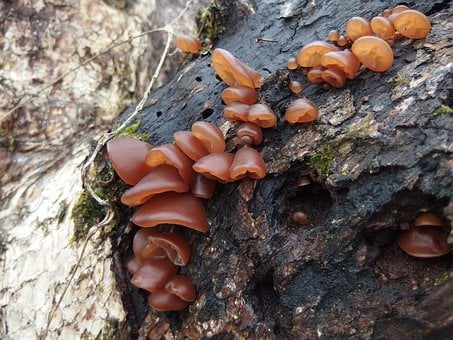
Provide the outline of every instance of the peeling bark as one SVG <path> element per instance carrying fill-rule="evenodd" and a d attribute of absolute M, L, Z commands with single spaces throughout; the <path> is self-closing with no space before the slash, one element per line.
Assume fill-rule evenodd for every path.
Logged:
<path fill-rule="evenodd" d="M 433 27 L 429 37 L 422 41 L 401 40 L 394 45 L 395 62 L 391 70 L 381 74 L 365 71 L 343 88 L 326 91 L 318 85 L 306 85 L 303 92 L 320 107 L 320 119 L 313 125 L 291 126 L 283 120 L 284 109 L 294 97 L 287 88 L 288 81 L 303 78 L 300 72 L 289 72 L 284 65 L 304 44 L 319 39 L 324 40 L 329 30 L 343 27 L 348 18 L 355 16 L 371 18 L 392 4 L 379 1 L 319 1 L 238 1 L 233 5 L 241 7 L 243 15 L 234 16 L 226 23 L 227 31 L 216 43 L 216 47 L 225 48 L 265 76 L 266 84 L 260 92 L 262 99 L 273 108 L 279 119 L 277 129 L 265 130 L 265 141 L 261 150 L 270 172 L 264 180 L 219 185 L 214 198 L 206 202 L 211 228 L 205 235 L 174 227 L 191 240 L 193 256 L 187 270 L 198 289 L 198 300 L 186 311 L 179 313 L 158 313 L 148 310 L 145 294 L 130 285 L 123 297 L 134 304 L 133 310 L 139 323 L 143 320 L 139 334 L 148 337 L 292 338 L 340 337 L 367 338 L 437 338 L 451 335 L 453 302 L 449 296 L 453 287 L 451 276 L 441 285 L 438 279 L 452 272 L 452 254 L 436 259 L 415 259 L 403 253 L 395 243 L 400 223 L 411 223 L 420 211 L 429 210 L 446 219 L 450 214 L 446 211 L 452 190 L 451 157 L 452 115 L 447 113 L 440 114 L 439 108 L 452 106 L 451 46 L 447 26 L 452 16 L 447 1 L 418 1 L 415 8 L 429 15 Z M 150 103 L 138 118 L 142 122 L 139 132 L 152 134 L 151 144 L 170 143 L 173 132 L 187 129 L 197 120 L 214 122 L 227 132 L 227 142 L 233 136 L 235 127 L 223 119 L 220 93 L 226 87 L 215 76 L 208 56 L 202 56 L 189 63 L 165 85 L 151 94 Z M 120 228 L 116 240 L 123 262 L 129 256 L 131 233 L 123 235 Z M 290 219 L 295 211 L 304 211 L 308 217 L 308 225 L 300 226 Z M 297 178 L 306 174 L 314 181 L 310 186 L 297 188 Z M 124 223 L 131 214 L 125 211 Z"/>

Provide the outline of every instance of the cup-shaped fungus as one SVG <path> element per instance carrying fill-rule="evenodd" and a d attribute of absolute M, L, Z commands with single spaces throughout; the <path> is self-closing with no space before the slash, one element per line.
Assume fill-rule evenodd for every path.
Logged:
<path fill-rule="evenodd" d="M 210 153 L 209 152 L 202 142 L 194 136 L 191 131 L 178 131 L 173 134 L 173 138 L 174 142 L 188 157 L 194 161 L 196 161 L 200 158 Z"/>
<path fill-rule="evenodd" d="M 146 155 L 153 146 L 149 144 L 131 137 L 118 137 L 107 142 L 107 152 L 110 160 L 118 176 L 126 183 L 130 185 L 136 185 L 151 169 L 145 162 Z"/>
<path fill-rule="evenodd" d="M 193 168 L 196 172 L 201 174 L 211 179 L 220 180 L 218 181 L 226 182 L 230 181 L 230 174 L 229 170 L 232 163 L 234 159 L 234 155 L 225 151 L 220 153 L 213 153 L 203 157 L 193 164 Z"/>
<path fill-rule="evenodd" d="M 258 103 L 250 106 L 248 110 L 247 117 L 247 121 L 255 124 L 263 128 L 268 128 L 276 126 L 276 117 L 274 113 L 270 107 L 265 104 Z"/>
<path fill-rule="evenodd" d="M 327 36 L 328 40 L 332 41 L 330 42 L 335 42 L 339 40 L 340 35 L 338 31 L 339 30 L 332 30 L 330 31 L 329 31 Z"/>
<path fill-rule="evenodd" d="M 291 58 L 287 60 L 286 66 L 289 70 L 293 70 L 297 69 L 299 65 L 298 64 L 296 59 L 295 58 Z"/>
<path fill-rule="evenodd" d="M 253 148 L 245 146 L 237 151 L 230 169 L 230 176 L 233 181 L 235 181 L 246 177 L 254 179 L 260 179 L 265 177 L 266 173 L 266 169 L 264 161 L 261 155 L 258 151 Z"/>
<path fill-rule="evenodd" d="M 191 128 L 193 134 L 196 138 L 200 140 L 209 152 L 209 153 L 222 152 L 225 150 L 225 143 L 224 136 L 220 128 L 213 124 L 206 122 L 200 121 L 193 124 Z"/>
<path fill-rule="evenodd" d="M 360 62 L 358 58 L 354 54 L 347 50 L 339 51 L 329 52 L 323 55 L 320 61 L 321 65 L 326 68 L 337 68 L 343 71 L 347 79 L 353 79 L 356 75 L 360 66 Z"/>
<path fill-rule="evenodd" d="M 165 286 L 165 291 L 172 294 L 176 295 L 183 300 L 189 302 L 193 302 L 196 296 L 195 289 L 194 285 L 188 277 L 184 275 L 176 275 L 170 279 Z"/>
<path fill-rule="evenodd" d="M 195 299 L 195 288 L 189 278 L 183 275 L 176 275 L 165 285 L 165 289 L 150 295 L 148 299 L 150 306 L 159 311 L 178 311 L 187 308 Z"/>
<path fill-rule="evenodd" d="M 194 175 L 192 168 L 193 161 L 180 149 L 176 145 L 172 144 L 163 144 L 163 145 L 152 148 L 148 153 L 145 160 L 146 163 L 149 167 L 154 168 L 158 166 L 163 164 L 167 164 L 172 166 L 178 169 L 179 174 L 184 181 L 190 186 L 193 181 Z"/>
<path fill-rule="evenodd" d="M 136 272 L 131 279 L 131 283 L 138 287 L 146 290 L 152 293 L 157 292 L 163 289 L 168 281 L 177 274 L 178 267 L 171 263 L 169 259 L 165 258 L 166 259 L 155 259 L 146 261 Z"/>
<path fill-rule="evenodd" d="M 285 113 L 285 118 L 290 124 L 301 123 L 307 123 L 312 122 L 316 120 L 318 115 L 318 110 L 316 106 L 312 101 L 307 98 L 301 98 L 292 102 L 288 107 Z"/>
<path fill-rule="evenodd" d="M 170 261 L 174 264 L 180 266 L 184 266 L 188 264 L 190 257 L 190 249 L 188 241 L 183 237 L 179 234 L 166 232 L 156 233 L 150 234 L 147 238 L 147 243 L 143 247 L 141 253 L 143 257 L 148 258 L 155 258 L 155 253 L 159 253 L 162 249 Z"/>
<path fill-rule="evenodd" d="M 339 88 L 343 87 L 345 83 L 346 79 L 345 73 L 340 69 L 336 68 L 326 68 L 322 74 L 322 79 L 327 83 L 334 87 Z"/>
<path fill-rule="evenodd" d="M 241 121 L 246 122 L 247 118 L 248 110 L 250 106 L 246 104 L 238 103 L 232 103 L 224 107 L 224 115 L 227 120 L 232 121 Z"/>
<path fill-rule="evenodd" d="M 438 217 L 431 213 L 425 213 L 420 215 L 416 218 L 413 226 L 406 230 L 401 231 L 397 242 L 401 249 L 408 254 L 415 257 L 426 258 L 439 257 L 447 254 L 451 251 L 451 247 L 447 244 L 448 232 L 443 227 L 443 223 Z"/>
<path fill-rule="evenodd" d="M 214 180 L 206 177 L 198 173 L 195 175 L 195 179 L 191 188 L 191 191 L 196 197 L 203 198 L 207 199 L 212 197 L 214 193 L 216 185 L 217 182 Z"/>
<path fill-rule="evenodd" d="M 135 233 L 133 241 L 133 252 L 135 256 L 134 258 L 140 263 L 140 265 L 150 259 L 161 259 L 167 257 L 163 249 L 156 246 L 153 250 L 153 255 L 147 254 L 146 255 L 142 254 L 144 248 L 149 242 L 149 237 L 153 235 L 157 234 L 157 232 L 153 230 L 141 229 Z"/>
<path fill-rule="evenodd" d="M 175 224 L 183 226 L 205 233 L 208 229 L 208 223 L 205 209 L 201 201 L 191 193 L 179 193 L 169 192 L 167 193 L 159 194 L 152 197 L 140 208 L 133 214 L 131 221 L 138 226 L 147 227 L 154 227 L 160 224 Z"/>
<path fill-rule="evenodd" d="M 328 52 L 335 51 L 339 51 L 339 48 L 337 46 L 321 41 L 315 41 L 308 44 L 301 49 L 298 54 L 297 59 L 298 64 L 303 67 L 315 67 L 320 65 L 320 60 L 323 55 Z"/>
<path fill-rule="evenodd" d="M 241 124 L 238 128 L 237 132 L 237 136 L 239 140 L 242 145 L 251 145 L 253 144 L 258 145 L 262 143 L 263 138 L 262 129 L 258 126 L 252 123 L 251 123 L 246 122 Z"/>
<path fill-rule="evenodd" d="M 345 31 L 347 35 L 350 40 L 354 41 L 363 36 L 367 36 L 372 35 L 372 31 L 369 22 L 365 19 L 361 17 L 353 17 L 347 22 L 346 26 Z"/>
<path fill-rule="evenodd" d="M 303 88 L 302 84 L 300 82 L 296 81 L 290 81 L 288 85 L 289 88 L 292 93 L 297 94 L 301 93 Z"/>
<path fill-rule="evenodd" d="M 357 57 L 364 66 L 369 69 L 376 72 L 384 72 L 390 69 L 393 63 L 394 56 L 391 48 L 388 43 L 384 40 L 380 38 L 372 36 L 366 36 L 356 40 L 352 45 L 351 49 L 353 54 Z"/>
<path fill-rule="evenodd" d="M 123 193 L 121 200 L 122 203 L 129 206 L 135 206 L 143 204 L 151 197 L 156 194 L 170 191 L 179 192 L 185 192 L 189 190 L 189 187 L 181 177 L 177 169 L 168 165 L 161 165 L 152 170 L 134 186 Z"/>
<path fill-rule="evenodd" d="M 395 6 L 395 7 L 391 9 L 391 14 L 397 14 L 410 9 L 409 8 L 409 7 L 405 5 L 399 5 Z"/>
<path fill-rule="evenodd" d="M 324 81 L 322 75 L 325 69 L 324 67 L 319 66 L 311 69 L 307 74 L 307 78 L 310 82 L 315 83 L 323 83 Z"/>
<path fill-rule="evenodd" d="M 341 47 L 343 47 L 349 44 L 349 39 L 348 41 L 347 37 L 341 35 L 336 42 L 337 45 Z"/>
<path fill-rule="evenodd" d="M 199 54 L 200 53 L 201 45 L 200 41 L 195 37 L 188 35 L 180 35 L 176 37 L 176 45 L 182 52 L 187 53 Z"/>
<path fill-rule="evenodd" d="M 233 86 L 238 84 L 252 88 L 260 88 L 264 83 L 264 78 L 257 72 L 246 65 L 237 58 L 233 56 L 230 52 L 216 47 L 212 55 L 212 65 L 219 77 L 230 86 Z"/>
<path fill-rule="evenodd" d="M 395 33 L 395 28 L 393 24 L 387 18 L 380 16 L 373 18 L 370 23 L 371 28 L 374 33 L 379 37 L 386 40 L 393 38 L 393 37 Z"/>
<path fill-rule="evenodd" d="M 422 39 L 426 37 L 429 33 L 431 26 L 429 19 L 422 13 L 416 10 L 406 10 L 399 13 L 393 22 L 395 29 L 400 33 L 406 37 L 414 39 Z"/>
<path fill-rule="evenodd" d="M 221 98 L 225 104 L 230 104 L 236 102 L 238 102 L 246 104 L 251 105 L 257 102 L 258 98 L 258 93 L 253 89 L 249 87 L 243 86 L 231 86 L 222 91 Z"/>
<path fill-rule="evenodd" d="M 292 215 L 292 220 L 297 223 L 303 225 L 305 225 L 306 224 L 308 220 L 306 214 L 302 212 L 297 212 Z"/>

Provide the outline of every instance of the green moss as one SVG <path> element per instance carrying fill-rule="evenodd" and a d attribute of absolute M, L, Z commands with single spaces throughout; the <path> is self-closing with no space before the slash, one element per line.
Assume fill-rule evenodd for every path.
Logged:
<path fill-rule="evenodd" d="M 444 273 L 439 277 L 435 279 L 434 286 L 438 286 L 443 284 L 447 281 L 449 277 L 449 273 L 447 272 Z"/>
<path fill-rule="evenodd" d="M 409 81 L 405 78 L 401 76 L 398 76 L 394 78 L 394 84 L 397 85 L 406 85 L 408 82 Z"/>
<path fill-rule="evenodd" d="M 199 13 L 196 18 L 196 22 L 198 35 L 200 40 L 203 41 L 207 39 L 213 40 L 221 35 L 225 30 L 224 16 L 227 8 L 222 5 L 221 1 L 216 0 L 212 0 L 208 7 L 201 11 Z"/>
<path fill-rule="evenodd" d="M 115 136 L 118 137 L 122 137 L 126 136 L 127 137 L 133 137 L 143 141 L 148 141 L 152 135 L 147 133 L 137 134 L 137 132 L 140 126 L 141 123 L 142 122 L 138 121 L 134 123 L 117 132 Z"/>
<path fill-rule="evenodd" d="M 95 338 L 95 340 L 111 340 L 118 339 L 118 321 L 116 320 L 107 320 L 106 324 L 103 329 L 99 332 Z"/>
<path fill-rule="evenodd" d="M 77 242 L 85 238 L 88 231 L 90 227 L 100 222 L 104 218 L 105 214 L 105 209 L 98 204 L 90 195 L 87 191 L 83 190 L 81 193 L 71 212 L 71 217 L 74 223 L 74 232 L 71 241 Z"/>
<path fill-rule="evenodd" d="M 326 177 L 330 174 L 331 170 L 332 163 L 336 152 L 332 144 L 326 144 L 320 148 L 318 153 L 313 155 L 309 156 L 308 162 L 308 166 L 314 170 L 322 177 Z"/>
<path fill-rule="evenodd" d="M 453 109 L 449 106 L 445 105 L 441 105 L 433 112 L 433 116 L 436 116 L 444 114 L 453 114 Z"/>

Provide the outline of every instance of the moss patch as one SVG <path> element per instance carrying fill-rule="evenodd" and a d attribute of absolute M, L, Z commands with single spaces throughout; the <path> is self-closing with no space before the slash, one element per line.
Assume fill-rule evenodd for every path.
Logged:
<path fill-rule="evenodd" d="M 107 320 L 106 324 L 102 330 L 96 335 L 95 340 L 111 340 L 118 339 L 118 329 L 119 325 L 117 320 Z"/>
<path fill-rule="evenodd" d="M 441 105 L 433 112 L 433 116 L 438 116 L 444 114 L 453 114 L 453 109 L 449 106 L 445 105 Z"/>
<path fill-rule="evenodd" d="M 117 132 L 115 136 L 118 137 L 133 137 L 146 142 L 150 139 L 151 135 L 151 134 L 147 133 L 137 134 L 137 132 L 140 126 L 141 123 L 142 122 L 138 121 L 134 123 Z"/>
<path fill-rule="evenodd" d="M 334 146 L 331 144 L 326 144 L 320 148 L 319 152 L 313 155 L 309 156 L 308 162 L 308 166 L 314 170 L 322 177 L 327 177 L 331 172 L 331 168 L 335 153 L 336 152 Z"/>
<path fill-rule="evenodd" d="M 443 284 L 448 281 L 449 276 L 449 272 L 448 274 L 447 272 L 443 274 L 439 277 L 435 279 L 434 286 L 438 286 Z"/>
<path fill-rule="evenodd" d="M 222 5 L 221 1 L 216 0 L 212 0 L 208 7 L 201 11 L 199 13 L 196 18 L 196 22 L 198 35 L 200 40 L 203 41 L 207 39 L 213 40 L 221 35 L 225 30 L 225 24 L 223 18 L 227 9 L 226 7 Z"/>

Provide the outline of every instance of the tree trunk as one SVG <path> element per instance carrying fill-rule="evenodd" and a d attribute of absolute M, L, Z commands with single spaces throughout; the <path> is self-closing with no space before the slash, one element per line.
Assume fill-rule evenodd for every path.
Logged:
<path fill-rule="evenodd" d="M 139 328 L 139 335 L 154 338 L 167 336 L 195 338 L 217 336 L 223 338 L 333 338 L 344 337 L 385 339 L 447 338 L 453 331 L 453 306 L 452 255 L 431 259 L 420 259 L 408 256 L 395 244 L 401 226 L 411 222 L 423 211 L 433 211 L 447 223 L 451 213 L 451 165 L 452 107 L 451 44 L 446 24 L 452 17 L 447 1 L 418 1 L 414 8 L 428 14 L 433 28 L 427 39 L 417 41 L 406 39 L 398 40 L 394 47 L 395 60 L 392 69 L 382 74 L 364 70 L 341 89 L 324 90 L 320 85 L 308 84 L 300 71 L 288 71 L 284 64 L 304 45 L 315 40 L 326 40 L 327 33 L 333 29 L 342 30 L 349 17 L 360 16 L 371 19 L 393 4 L 372 0 L 263 1 L 217 2 L 226 30 L 214 46 L 226 49 L 265 76 L 266 84 L 260 91 L 261 100 L 272 107 L 278 118 L 278 128 L 265 130 L 265 143 L 259 148 L 269 169 L 265 179 L 257 181 L 247 180 L 218 186 L 215 196 L 206 203 L 211 229 L 205 234 L 173 227 L 191 240 L 192 258 L 187 270 L 197 288 L 198 299 L 186 312 L 158 313 L 147 308 L 146 294 L 130 285 L 122 289 L 132 334 Z M 165 85 L 151 94 L 149 106 L 136 118 L 142 123 L 138 133 L 150 133 L 152 145 L 171 142 L 174 131 L 188 130 L 195 121 L 202 120 L 215 123 L 225 131 L 229 143 L 234 135 L 235 125 L 225 121 L 220 93 L 227 86 L 218 79 L 210 65 L 211 55 L 204 55 L 190 62 Z M 289 79 L 304 81 L 303 93 L 318 105 L 321 115 L 315 124 L 290 126 L 283 118 L 286 106 L 297 97 L 288 90 Z M 122 234 L 131 213 L 124 209 L 123 224 L 118 233 L 116 253 L 123 262 L 129 257 L 132 233 Z M 299 225 L 291 219 L 292 213 L 303 211 L 309 219 L 307 225 Z M 311 178 L 311 185 L 298 187 L 298 178 L 306 175 Z M 115 268 L 122 284 L 129 279 L 118 264 Z M 122 120 L 131 112 L 132 108 L 123 114 Z"/>

